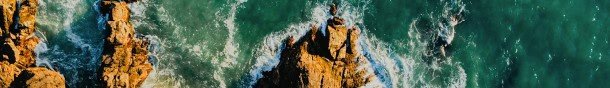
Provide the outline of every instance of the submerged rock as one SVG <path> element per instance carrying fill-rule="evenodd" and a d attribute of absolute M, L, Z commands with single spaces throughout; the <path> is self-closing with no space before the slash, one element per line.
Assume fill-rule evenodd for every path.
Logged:
<path fill-rule="evenodd" d="M 60 73 L 41 67 L 35 67 L 36 57 L 34 51 L 34 49 L 39 42 L 38 38 L 35 34 L 35 21 L 37 10 L 38 0 L 22 0 L 18 1 L 14 0 L 2 0 L 0 3 L 0 11 L 2 14 L 0 18 L 1 29 L 0 34 L 1 43 L 0 48 L 0 55 L 2 56 L 0 59 L 0 87 L 4 88 L 9 87 L 31 87 L 36 88 L 45 87 L 49 88 L 60 87 L 65 87 L 65 82 L 64 78 Z"/>
<path fill-rule="evenodd" d="M 133 88 L 138 87 L 141 85 L 152 70 L 153 69 L 151 64 L 148 60 L 148 50 L 147 52 L 148 43 L 145 39 L 135 36 L 135 29 L 129 21 L 130 13 L 129 9 L 127 5 L 131 2 L 136 2 L 136 0 L 105 0 L 101 3 L 102 13 L 109 16 L 107 23 L 106 28 L 109 31 L 106 37 L 104 47 L 102 59 L 101 72 L 101 76 L 104 87 L 109 87 L 113 88 L 118 87 L 126 87 Z"/>
<path fill-rule="evenodd" d="M 263 73 L 264 77 L 258 80 L 254 86 L 256 87 L 269 88 L 267 87 L 278 88 L 311 87 L 316 88 L 322 87 L 337 88 L 342 87 L 353 88 L 363 86 L 367 83 L 375 79 L 375 75 L 368 75 L 365 69 L 357 67 L 366 62 L 366 58 L 357 51 L 357 46 L 358 38 L 360 34 L 360 30 L 355 27 L 345 27 L 343 18 L 338 17 L 334 17 L 328 20 L 328 25 L 320 25 L 323 26 L 327 26 L 325 30 L 318 30 L 319 26 L 312 25 L 311 30 L 304 36 L 300 39 L 295 41 L 294 37 L 289 37 L 284 44 L 286 47 L 281 51 L 280 62 L 277 66 L 270 71 Z M 333 15 L 336 14 L 336 7 L 332 5 L 330 11 Z M 324 31 L 329 34 L 325 36 L 318 31 Z"/>

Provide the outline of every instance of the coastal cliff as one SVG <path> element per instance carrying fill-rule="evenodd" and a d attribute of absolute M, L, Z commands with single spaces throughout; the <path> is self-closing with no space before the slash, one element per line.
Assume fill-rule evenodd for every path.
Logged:
<path fill-rule="evenodd" d="M 1 23 L 0 39 L 2 39 L 0 47 L 2 59 L 0 57 L 0 87 L 4 88 L 11 87 L 25 87 L 38 88 L 42 87 L 53 88 L 61 88 L 66 87 L 64 77 L 58 72 L 41 67 L 36 67 L 35 63 L 36 61 L 36 55 L 34 52 L 35 47 L 39 42 L 39 38 L 35 35 L 36 29 L 35 24 L 35 20 L 38 7 L 38 0 L 0 0 L 0 11 L 3 15 L 0 15 Z"/>
<path fill-rule="evenodd" d="M 147 53 L 148 42 L 141 37 L 135 35 L 135 29 L 129 21 L 130 11 L 128 7 L 128 3 L 136 2 L 136 0 L 103 0 L 101 3 L 102 14 L 107 15 L 108 19 L 106 24 L 106 28 L 109 32 L 108 31 L 106 35 L 103 53 L 100 77 L 103 83 L 104 87 L 111 87 L 109 88 L 122 87 L 133 88 L 138 87 L 141 85 L 152 70 L 153 69 L 151 64 L 148 60 L 148 51 Z"/>
<path fill-rule="evenodd" d="M 284 45 L 285 46 L 281 52 L 280 61 L 278 65 L 270 71 L 263 73 L 264 77 L 258 80 L 254 87 L 266 88 L 270 87 L 275 88 L 293 88 L 297 87 L 326 88 L 337 88 L 342 87 L 353 88 L 363 86 L 375 78 L 375 75 L 367 75 L 363 68 L 358 68 L 361 64 L 366 63 L 366 58 L 357 51 L 358 44 L 357 44 L 360 31 L 357 27 L 346 27 L 344 19 L 336 16 L 337 12 L 337 7 L 332 4 L 330 12 L 334 17 L 327 20 L 327 25 L 320 25 L 322 26 L 326 26 L 325 29 L 320 30 L 318 26 L 312 25 L 310 31 L 300 39 L 296 40 L 292 37 L 286 38 Z"/>

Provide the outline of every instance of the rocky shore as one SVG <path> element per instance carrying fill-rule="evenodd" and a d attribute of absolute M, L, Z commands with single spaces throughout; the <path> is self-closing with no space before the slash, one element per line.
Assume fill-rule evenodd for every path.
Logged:
<path fill-rule="evenodd" d="M 3 39 L 0 46 L 2 58 L 0 58 L 0 88 L 17 87 L 42 88 L 66 88 L 65 78 L 58 72 L 42 67 L 35 66 L 36 60 L 36 55 L 33 51 L 40 41 L 35 34 L 36 30 L 35 23 L 38 1 L 36 0 L 0 0 L 1 24 L 0 39 Z M 148 51 L 147 53 L 148 42 L 140 37 L 136 36 L 134 28 L 129 21 L 130 12 L 127 6 L 128 3 L 136 2 L 136 0 L 105 0 L 101 3 L 102 13 L 109 17 L 105 28 L 108 30 L 104 47 L 102 59 L 102 63 L 100 68 L 101 84 L 105 87 L 128 87 L 132 88 L 140 86 L 146 78 L 152 69 L 152 65 L 148 61 Z"/>
<path fill-rule="evenodd" d="M 43 87 L 48 88 L 62 88 L 66 87 L 64 77 L 58 72 L 42 67 L 38 67 L 35 65 L 36 61 L 36 55 L 33 51 L 40 41 L 39 38 L 35 35 L 36 29 L 35 24 L 38 5 L 38 0 L 0 0 L 0 11 L 2 14 L 0 18 L 1 26 L 0 39 L 2 39 L 0 47 L 0 54 L 3 58 L 0 58 L 0 88 L 14 87 L 18 87 L 39 88 Z"/>
<path fill-rule="evenodd" d="M 106 25 L 106 30 L 108 30 L 106 35 L 103 53 L 100 77 L 103 83 L 101 84 L 105 87 L 114 88 L 118 87 L 129 88 L 137 88 L 141 85 L 152 70 L 153 69 L 151 64 L 148 60 L 148 53 L 147 49 L 148 45 L 148 42 L 140 36 L 135 36 L 135 29 L 129 21 L 130 15 L 130 11 L 127 5 L 132 2 L 136 2 L 138 0 L 104 0 L 100 3 L 101 5 L 101 11 L 103 15 L 107 15 L 108 19 Z"/>
<path fill-rule="evenodd" d="M 320 25 L 323 26 L 327 26 L 326 29 L 319 29 L 317 25 L 312 25 L 310 31 L 300 39 L 296 41 L 292 36 L 285 40 L 283 51 L 281 51 L 280 62 L 277 66 L 270 71 L 263 73 L 264 77 L 258 80 L 254 86 L 262 88 L 293 88 L 297 87 L 320 88 L 338 88 L 342 87 L 353 88 L 363 86 L 375 78 L 375 75 L 367 75 L 364 68 L 358 68 L 361 64 L 366 63 L 366 58 L 357 51 L 358 46 L 357 44 L 360 31 L 357 27 L 346 27 L 344 19 L 336 16 L 337 12 L 337 8 L 335 5 L 331 5 L 330 13 L 335 16 L 327 20 L 327 25 Z M 320 32 L 325 31 L 326 35 Z"/>

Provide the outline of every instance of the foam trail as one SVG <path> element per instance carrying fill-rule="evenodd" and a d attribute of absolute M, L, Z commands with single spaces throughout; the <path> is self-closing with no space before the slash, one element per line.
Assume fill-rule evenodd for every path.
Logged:
<path fill-rule="evenodd" d="M 74 46 L 83 52 L 65 52 L 64 49 L 60 49 L 60 46 L 66 46 L 64 45 L 48 45 L 47 40 L 45 36 L 46 34 L 42 34 L 36 35 L 43 38 L 36 48 L 35 47 L 35 52 L 37 56 L 37 66 L 45 65 L 50 68 L 63 71 L 62 74 L 65 74 L 67 83 L 70 87 L 82 82 L 82 79 L 91 78 L 89 77 L 82 77 L 79 73 L 84 71 L 79 71 L 75 69 L 86 69 L 87 71 L 91 71 L 96 67 L 89 67 L 92 66 L 96 66 L 97 59 L 83 59 L 83 57 L 94 58 L 99 57 L 94 53 L 101 51 L 89 44 L 89 41 L 83 40 L 80 36 L 73 32 L 74 29 L 72 27 L 76 20 L 79 20 L 78 17 L 83 16 L 87 12 L 88 8 L 79 7 L 86 3 L 84 0 L 39 0 L 39 9 L 37 13 L 40 14 L 36 17 L 37 21 L 37 29 L 38 33 L 46 32 L 51 35 L 64 36 L 58 38 L 67 38 L 69 43 L 73 43 Z M 62 31 L 66 34 L 59 35 Z M 94 52 L 93 54 L 90 53 Z M 54 59 L 47 59 L 52 58 Z"/>
<path fill-rule="evenodd" d="M 221 64 L 220 66 L 225 67 L 233 66 L 233 65 L 237 63 L 236 60 L 237 56 L 238 58 L 239 50 L 239 44 L 235 43 L 235 33 L 238 29 L 235 27 L 237 26 L 235 23 L 235 16 L 237 12 L 238 7 L 243 3 L 247 1 L 245 0 L 238 0 L 236 3 L 232 4 L 231 3 L 231 8 L 229 13 L 229 17 L 224 20 L 225 26 L 227 29 L 228 33 L 228 37 L 226 42 L 225 43 L 224 51 L 225 59 Z"/>
<path fill-rule="evenodd" d="M 237 60 L 240 51 L 238 50 L 239 48 L 239 44 L 235 42 L 235 35 L 238 30 L 237 26 L 235 22 L 237 10 L 241 4 L 247 2 L 247 0 L 236 0 L 236 2 L 232 4 L 230 9 L 228 13 L 229 13 L 229 16 L 223 21 L 225 25 L 224 25 L 227 29 L 228 33 L 228 37 L 225 43 L 224 47 L 223 52 L 225 59 L 220 63 L 220 67 L 218 67 L 217 71 L 214 72 L 213 77 L 216 80 L 220 83 L 218 87 L 225 88 L 226 88 L 225 77 L 222 76 L 224 72 L 223 68 L 231 67 L 238 63 L 237 62 L 236 58 Z M 229 0 L 226 2 L 233 2 L 233 0 Z"/>
<path fill-rule="evenodd" d="M 71 42 L 75 43 L 76 45 L 83 45 L 83 39 L 81 38 L 73 32 L 72 31 L 72 27 L 71 27 L 74 20 L 74 17 L 77 12 L 76 6 L 79 6 L 76 4 L 81 4 L 78 2 L 82 2 L 82 0 L 79 0 L 75 1 L 65 1 L 66 4 L 61 4 L 66 13 L 64 14 L 67 14 L 65 19 L 63 22 L 63 26 L 65 31 L 67 31 L 67 32 L 66 36 L 70 39 L 67 39 Z M 83 46 L 81 46 L 82 49 Z"/>
<path fill-rule="evenodd" d="M 185 78 L 181 75 L 176 73 L 177 69 L 180 68 L 173 63 L 171 63 L 178 59 L 155 59 L 158 58 L 182 58 L 182 56 L 177 55 L 171 52 L 166 50 L 165 48 L 179 46 L 177 47 L 181 48 L 194 51 L 188 47 L 193 45 L 186 45 L 187 38 L 180 36 L 172 36 L 176 39 L 182 39 L 184 40 L 172 41 L 171 38 L 160 38 L 154 35 L 145 35 L 146 38 L 149 39 L 150 44 L 148 48 L 149 50 L 149 60 L 153 65 L 154 70 L 150 74 L 142 85 L 143 88 L 158 88 L 156 87 L 165 88 L 175 88 L 190 87 L 184 84 L 186 82 Z M 132 3 L 131 7 L 140 8 L 142 9 L 131 9 L 137 13 L 142 12 L 141 15 L 136 14 L 131 16 L 135 19 L 132 19 L 133 23 L 136 28 L 141 28 L 153 30 L 159 30 L 158 25 L 166 25 L 173 30 L 170 35 L 178 35 L 182 34 L 181 30 L 188 29 L 176 23 L 176 19 L 170 16 L 169 12 L 165 8 L 165 7 L 157 4 L 153 4 L 150 0 L 143 0 L 142 2 Z M 144 14 L 150 10 L 154 10 L 151 12 L 155 12 L 162 24 L 158 24 L 148 21 L 148 19 Z M 145 9 L 150 7 L 158 7 L 158 9 Z M 168 45 L 170 44 L 179 44 L 177 45 Z M 186 48 L 181 46 L 187 46 Z"/>

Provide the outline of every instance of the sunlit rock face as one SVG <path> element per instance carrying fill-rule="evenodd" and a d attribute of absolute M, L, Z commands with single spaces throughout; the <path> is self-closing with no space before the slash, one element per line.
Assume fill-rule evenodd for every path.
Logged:
<path fill-rule="evenodd" d="M 299 87 L 316 88 L 320 87 L 329 88 L 343 88 L 341 87 L 353 88 L 362 86 L 374 79 L 374 75 L 366 75 L 366 71 L 357 67 L 363 63 L 366 63 L 366 58 L 357 51 L 357 46 L 358 38 L 360 34 L 360 30 L 355 27 L 346 27 L 344 18 L 336 17 L 328 19 L 328 25 L 320 25 L 323 26 L 327 26 L 325 30 L 319 30 L 317 25 L 312 25 L 311 30 L 304 36 L 300 39 L 296 40 L 292 37 L 287 38 L 285 41 L 285 46 L 280 57 L 280 62 L 273 70 L 263 73 L 264 77 L 258 80 L 255 87 L 267 88 L 268 87 L 290 88 Z M 336 8 L 333 4 L 330 11 L 332 15 L 336 15 Z M 329 35 L 325 35 L 319 31 L 324 31 Z"/>
<path fill-rule="evenodd" d="M 62 88 L 66 87 L 64 77 L 58 72 L 42 67 L 36 67 L 36 55 L 34 51 L 35 47 L 40 42 L 39 38 L 35 35 L 36 29 L 35 21 L 38 7 L 38 0 L 22 0 L 18 1 L 14 0 L 2 0 L 0 3 L 0 11 L 2 15 L 0 15 L 0 40 L 1 38 L 0 53 L 1 56 L 0 61 L 0 88 L 15 87 L 39 88 L 43 87 L 50 88 Z"/>
<path fill-rule="evenodd" d="M 151 64 L 148 60 L 148 50 L 147 52 L 148 43 L 146 40 L 141 38 L 142 37 L 135 36 L 135 30 L 133 26 L 129 21 L 130 11 L 127 5 L 132 2 L 136 2 L 136 0 L 105 0 L 101 3 L 102 13 L 109 16 L 108 20 L 106 24 L 106 28 L 109 32 L 107 34 L 104 47 L 102 59 L 101 72 L 102 83 L 105 87 L 114 88 L 118 87 L 135 88 L 139 87 L 144 81 L 152 70 L 153 69 Z"/>

